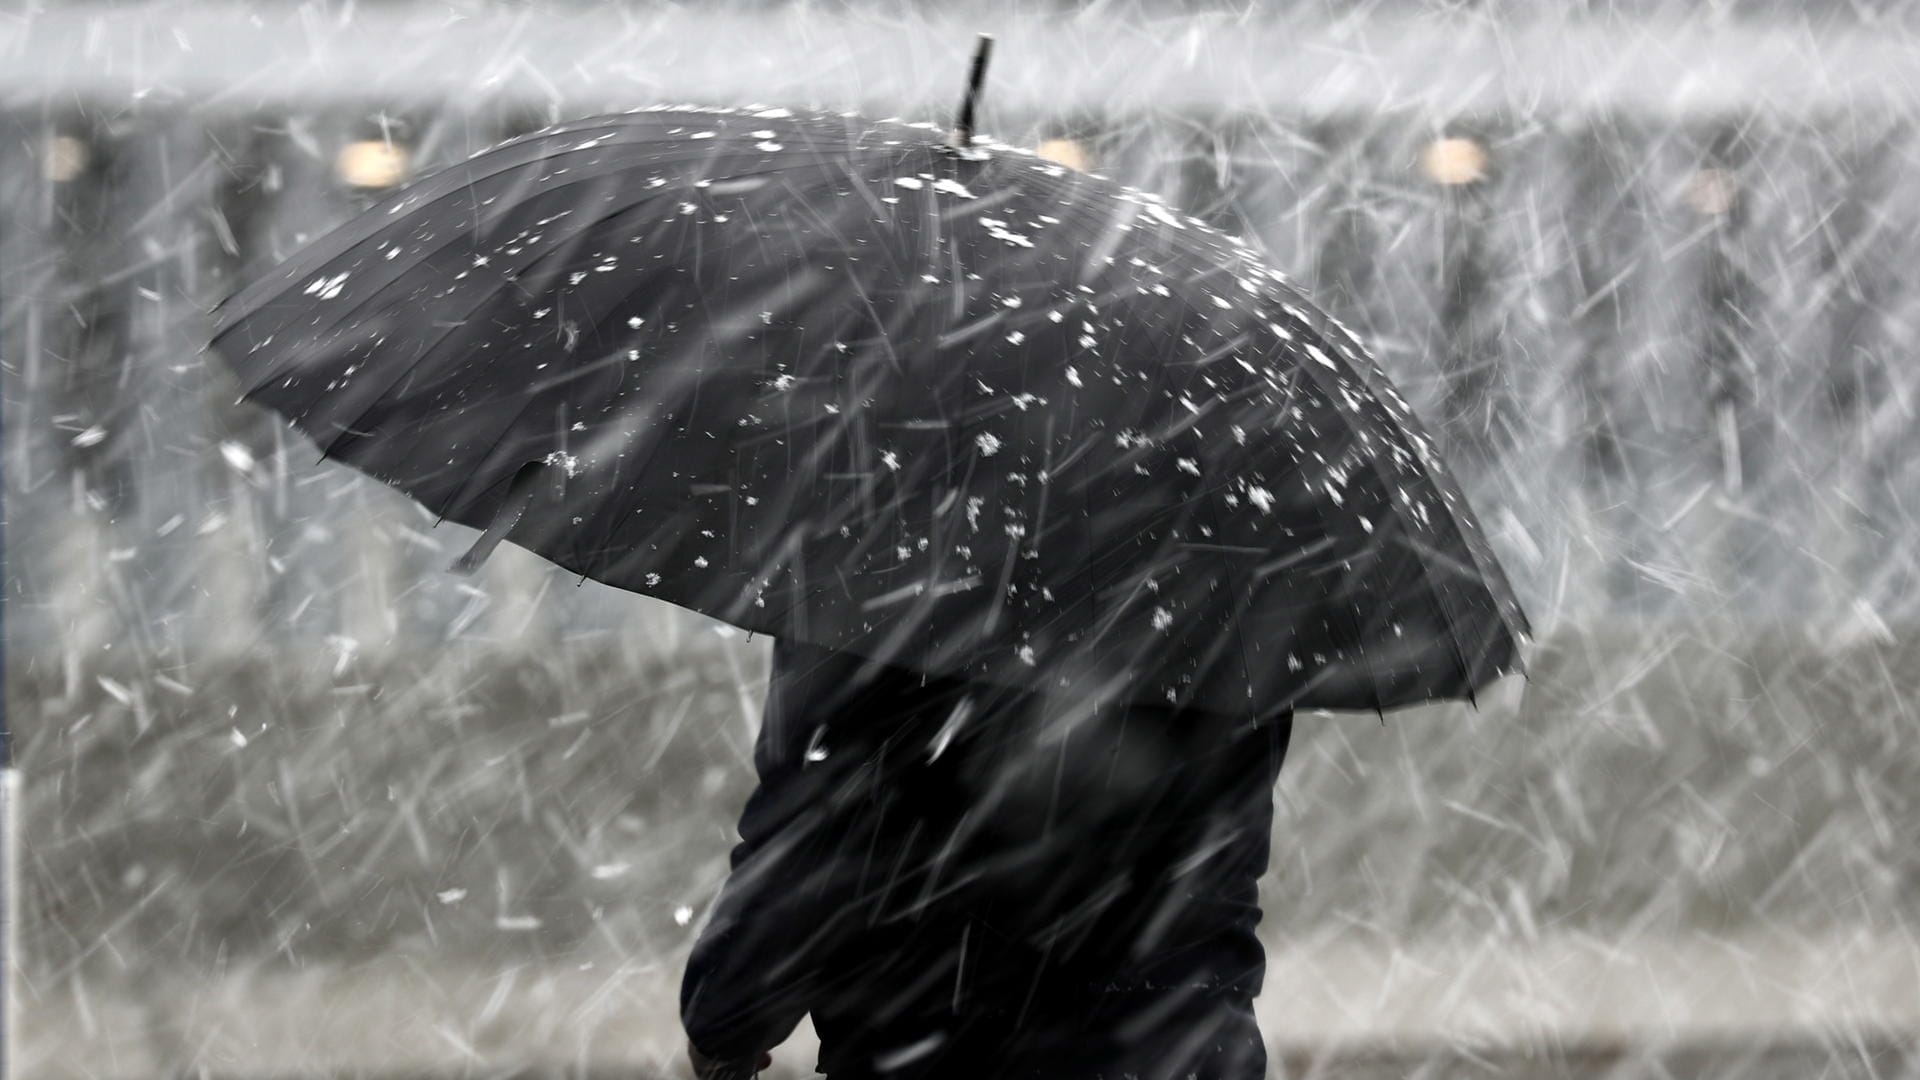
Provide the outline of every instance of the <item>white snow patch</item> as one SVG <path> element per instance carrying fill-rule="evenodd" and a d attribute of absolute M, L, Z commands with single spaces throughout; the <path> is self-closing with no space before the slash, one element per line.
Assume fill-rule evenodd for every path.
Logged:
<path fill-rule="evenodd" d="M 320 299 L 325 300 L 336 298 L 341 292 L 345 283 L 350 276 L 350 272 L 344 272 L 332 278 L 317 278 L 306 287 L 304 295 L 316 296 Z"/>
<path fill-rule="evenodd" d="M 1186 225 L 1175 215 L 1156 203 L 1148 202 L 1145 207 L 1149 215 L 1163 223 L 1179 229 L 1185 229 Z"/>
<path fill-rule="evenodd" d="M 244 473 L 251 471 L 255 462 L 254 456 L 251 450 L 243 444 L 231 440 L 220 443 L 220 451 L 227 464 L 237 471 Z"/>

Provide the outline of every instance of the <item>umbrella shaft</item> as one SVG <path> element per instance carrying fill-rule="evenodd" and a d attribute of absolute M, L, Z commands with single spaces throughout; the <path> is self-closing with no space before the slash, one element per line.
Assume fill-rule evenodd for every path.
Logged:
<path fill-rule="evenodd" d="M 970 147 L 974 135 L 975 110 L 992 50 L 993 38 L 989 35 L 981 34 L 979 38 L 970 73 L 968 85 L 955 125 L 955 144 L 960 150 Z"/>

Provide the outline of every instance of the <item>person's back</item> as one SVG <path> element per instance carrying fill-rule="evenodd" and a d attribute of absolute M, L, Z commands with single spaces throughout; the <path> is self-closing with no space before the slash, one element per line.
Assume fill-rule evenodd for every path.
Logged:
<path fill-rule="evenodd" d="M 1105 708 L 917 674 L 785 641 L 776 644 L 774 675 L 755 759 L 762 780 L 744 812 L 730 880 L 688 964 L 681 1009 L 692 1043 L 707 1055 L 747 1060 L 782 1040 L 809 1010 L 821 1041 L 819 1068 L 830 1077 L 1017 1077 L 1257 1080 L 1267 1058 L 1250 1006 L 1264 975 L 1256 881 L 1267 865 L 1272 792 L 1291 728 L 1290 714 L 1249 725 L 1248 721 L 1130 706 Z"/>

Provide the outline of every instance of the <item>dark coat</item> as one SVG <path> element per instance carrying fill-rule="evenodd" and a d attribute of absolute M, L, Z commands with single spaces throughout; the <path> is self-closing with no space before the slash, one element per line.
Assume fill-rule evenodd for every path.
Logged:
<path fill-rule="evenodd" d="M 1273 790 L 1291 731 L 1290 712 L 1256 723 L 1204 714 L 1066 701 L 929 677 L 782 640 L 755 757 L 760 782 L 744 809 L 728 881 L 690 958 L 682 988 L 682 1018 L 693 1044 L 714 1058 L 749 1059 L 783 1041 L 809 1011 L 822 1042 L 818 1067 L 831 1077 L 1010 1077 L 1259 1080 L 1267 1059 L 1250 1004 L 1265 976 L 1256 881 L 1267 865 Z"/>

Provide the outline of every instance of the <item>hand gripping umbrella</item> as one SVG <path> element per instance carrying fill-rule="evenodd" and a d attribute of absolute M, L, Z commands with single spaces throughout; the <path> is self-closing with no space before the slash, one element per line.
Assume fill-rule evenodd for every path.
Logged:
<path fill-rule="evenodd" d="M 1305 707 L 1375 710 L 1464 695 L 1519 668 L 1528 625 L 1465 500 L 1407 405 L 1359 344 L 1245 245 L 1122 185 L 971 134 L 982 52 L 958 130 L 788 108 L 650 108 L 566 124 L 506 142 L 394 193 L 224 302 L 213 341 L 253 400 L 283 413 L 331 456 L 401 489 L 445 518 L 484 530 L 465 568 L 504 538 L 580 574 L 759 631 L 938 674 L 1239 714 Z"/>

